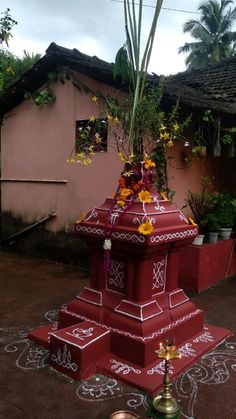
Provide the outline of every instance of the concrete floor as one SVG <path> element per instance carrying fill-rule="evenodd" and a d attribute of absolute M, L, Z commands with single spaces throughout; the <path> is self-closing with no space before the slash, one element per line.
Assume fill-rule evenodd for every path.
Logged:
<path fill-rule="evenodd" d="M 98 375 L 85 382 L 74 381 L 57 373 L 48 366 L 47 352 L 27 340 L 27 333 L 29 329 L 56 319 L 57 309 L 77 294 L 88 282 L 88 277 L 76 268 L 35 259 L 24 258 L 13 254 L 0 252 L 0 329 L 1 335 L 0 368 L 0 419 L 107 419 L 112 412 L 121 409 L 128 409 L 137 413 L 144 418 L 147 404 L 147 396 L 134 389 L 129 388 L 112 379 Z M 180 402 L 185 419 L 212 419 L 217 417 L 229 419 L 236 419 L 235 387 L 236 383 L 236 338 L 231 337 L 198 363 L 197 368 L 190 368 L 173 386 L 176 396 Z M 236 334 L 236 277 L 222 281 L 216 286 L 192 298 L 198 307 L 206 310 L 206 322 L 227 328 Z"/>

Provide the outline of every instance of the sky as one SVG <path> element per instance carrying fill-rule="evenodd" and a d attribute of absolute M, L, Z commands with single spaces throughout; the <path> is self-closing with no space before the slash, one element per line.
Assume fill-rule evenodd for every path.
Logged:
<path fill-rule="evenodd" d="M 13 29 L 9 47 L 10 51 L 18 56 L 22 56 L 24 50 L 30 53 L 39 53 L 43 54 L 51 42 L 55 42 L 60 45 L 69 48 L 75 48 L 89 55 L 93 55 L 110 62 L 114 61 L 117 50 L 125 43 L 125 37 L 123 11 L 123 4 L 118 0 L 1 0 L 0 10 L 4 11 L 8 7 L 12 16 L 19 23 Z M 173 74 L 186 70 L 184 54 L 178 54 L 178 48 L 191 40 L 189 35 L 183 33 L 183 25 L 186 20 L 198 18 L 197 8 L 201 2 L 197 0 L 164 0 L 162 9 L 159 17 L 151 61 L 149 67 L 149 71 L 164 75 Z M 144 0 L 144 8 L 142 40 L 146 40 L 154 9 L 155 0 Z M 178 9 L 193 12 L 189 13 L 169 10 L 165 9 Z"/>

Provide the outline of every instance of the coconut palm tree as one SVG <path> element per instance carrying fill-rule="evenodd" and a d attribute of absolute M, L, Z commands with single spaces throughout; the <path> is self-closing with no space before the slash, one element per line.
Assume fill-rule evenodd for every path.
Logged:
<path fill-rule="evenodd" d="M 231 30 L 236 20 L 236 8 L 229 7 L 235 2 L 232 0 L 222 0 L 219 2 L 216 0 L 208 0 L 201 4 L 198 9 L 201 14 L 199 20 L 188 20 L 184 25 L 183 31 L 186 33 L 189 32 L 196 41 L 188 43 L 179 48 L 179 53 L 187 53 L 189 54 L 185 62 L 188 68 L 198 68 L 211 63 L 217 62 L 224 58 L 232 56 L 236 53 L 236 32 Z"/>

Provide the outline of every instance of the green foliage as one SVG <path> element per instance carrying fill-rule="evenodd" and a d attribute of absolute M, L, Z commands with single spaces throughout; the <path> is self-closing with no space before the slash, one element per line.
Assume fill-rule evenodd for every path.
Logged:
<path fill-rule="evenodd" d="M 196 223 L 198 224 L 200 233 L 203 233 L 208 221 L 207 215 L 210 211 L 212 207 L 211 196 L 207 193 L 207 189 L 212 186 L 211 185 L 211 180 L 207 177 L 203 177 L 202 180 L 201 184 L 202 188 L 200 192 L 196 192 L 188 191 L 187 197 L 186 200 L 187 205 L 189 206 L 193 214 Z"/>
<path fill-rule="evenodd" d="M 230 228 L 234 226 L 236 219 L 236 198 L 230 194 L 228 193 L 223 193 L 219 195 L 217 204 L 215 210 L 216 213 L 218 218 L 219 224 L 221 228 Z"/>
<path fill-rule="evenodd" d="M 0 14 L 4 16 L 0 18 L 0 44 L 4 43 L 5 42 L 8 47 L 8 41 L 10 36 L 12 36 L 11 33 L 12 28 L 17 24 L 17 21 L 16 21 L 11 17 L 9 8 L 8 7 L 6 11 Z"/>
<path fill-rule="evenodd" d="M 3 84 L 2 88 L 2 92 L 0 91 L 2 94 L 27 71 L 40 59 L 40 54 L 34 54 L 30 55 L 28 52 L 24 51 L 24 54 L 22 58 L 17 57 L 13 55 L 13 54 L 6 50 L 2 49 L 0 52 L 0 73 L 2 76 Z"/>
<path fill-rule="evenodd" d="M 236 8 L 231 8 L 234 4 L 233 0 L 221 0 L 220 2 L 216 0 L 207 0 L 198 7 L 198 11 L 201 13 L 199 20 L 192 19 L 186 22 L 184 26 L 184 33 L 188 32 L 195 40 L 195 42 L 186 43 L 181 47 L 179 49 L 179 53 L 187 53 L 186 65 L 190 68 L 197 68 L 219 61 L 223 58 L 233 56 L 236 51 L 235 43 L 236 39 L 236 31 L 231 31 L 236 19 Z"/>
<path fill-rule="evenodd" d="M 34 93 L 26 92 L 24 96 L 25 99 L 28 100 L 33 99 L 36 105 L 39 106 L 40 106 L 44 104 L 50 104 L 54 102 L 55 100 L 55 96 L 53 92 L 49 86 L 47 86 L 41 90 Z"/>

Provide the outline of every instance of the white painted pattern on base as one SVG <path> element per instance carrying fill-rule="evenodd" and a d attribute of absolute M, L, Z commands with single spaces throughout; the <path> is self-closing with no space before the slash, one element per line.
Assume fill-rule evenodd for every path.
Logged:
<path fill-rule="evenodd" d="M 118 288 L 122 290 L 124 289 L 124 278 L 125 274 L 124 272 L 125 264 L 123 261 L 119 261 L 112 259 L 110 265 L 108 273 L 108 284 L 112 286 L 113 285 Z"/>
<path fill-rule="evenodd" d="M 153 263 L 153 283 L 152 290 L 154 291 L 159 289 L 160 288 L 165 288 L 165 277 L 166 265 L 166 261 L 164 258 L 162 261 L 156 262 Z"/>
<path fill-rule="evenodd" d="M 129 332 L 114 328 L 110 327 L 81 315 L 77 315 L 74 313 L 67 311 L 69 310 L 63 310 L 66 312 L 76 318 L 84 320 L 96 325 L 101 326 L 108 330 L 133 338 L 138 339 L 144 342 L 148 340 L 152 339 L 170 330 L 174 327 L 191 318 L 195 316 L 201 312 L 202 311 L 198 309 L 193 312 L 189 313 L 189 314 L 162 328 L 155 332 L 154 332 L 150 335 L 143 337 L 138 335 L 132 334 Z"/>
<path fill-rule="evenodd" d="M 205 332 L 193 340 L 194 343 L 205 342 L 214 342 L 214 337 L 210 334 L 212 333 L 205 331 L 207 332 Z"/>
<path fill-rule="evenodd" d="M 154 366 L 154 367 L 146 371 L 148 372 L 145 372 L 149 375 L 157 374 L 162 375 L 164 375 L 165 369 L 165 361 L 163 360 L 159 362 Z M 172 374 L 174 369 L 172 365 L 170 365 L 169 373 Z"/>
<path fill-rule="evenodd" d="M 121 362 L 114 359 L 112 359 L 109 361 L 113 364 L 111 367 L 112 371 L 113 369 L 116 374 L 128 375 L 130 373 L 141 374 L 141 370 L 139 369 L 135 369 L 134 367 L 130 366 L 127 364 Z"/>
<path fill-rule="evenodd" d="M 71 362 L 72 359 L 70 350 L 68 350 L 66 343 L 63 348 L 63 353 L 60 348 L 58 350 L 56 355 L 52 353 L 51 356 L 51 360 L 57 364 L 57 365 L 69 370 L 71 369 L 74 373 L 75 372 L 78 370 L 78 366 L 75 362 Z"/>
<path fill-rule="evenodd" d="M 83 340 L 92 336 L 93 336 L 93 330 L 95 330 L 91 327 L 92 328 L 86 329 L 78 328 L 74 329 L 70 332 L 66 332 L 66 334 L 81 340 Z"/>
<path fill-rule="evenodd" d="M 187 357 L 196 356 L 196 351 L 193 347 L 192 349 L 192 343 L 186 343 L 186 344 L 179 348 L 178 347 L 178 351 L 181 355 L 181 357 Z"/>

